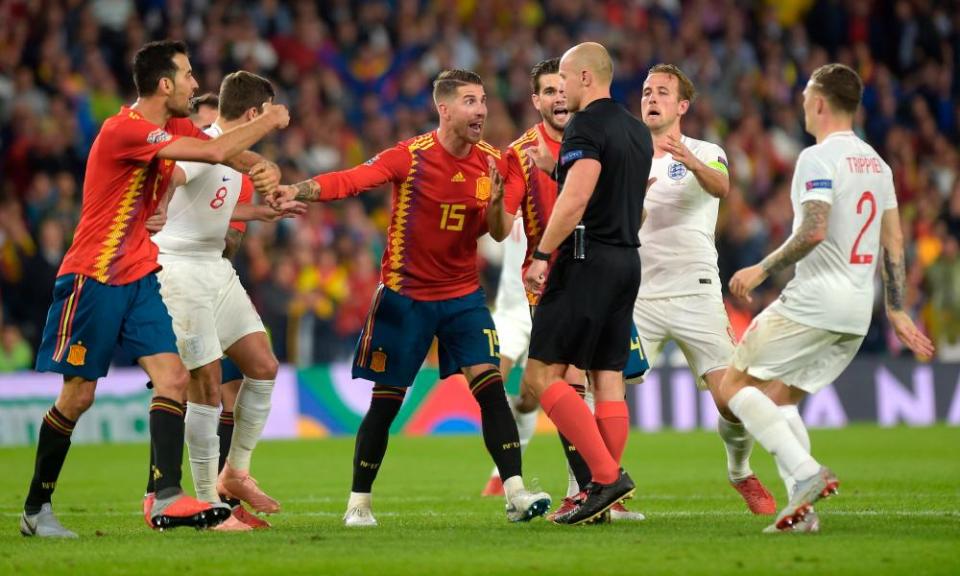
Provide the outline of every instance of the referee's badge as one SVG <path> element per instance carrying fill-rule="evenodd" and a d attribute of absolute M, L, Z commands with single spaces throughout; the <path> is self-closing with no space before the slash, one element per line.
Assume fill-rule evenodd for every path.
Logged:
<path fill-rule="evenodd" d="M 680 180 L 686 176 L 687 172 L 687 168 L 680 162 L 673 162 L 668 166 L 667 173 L 668 177 L 674 180 Z"/>
<path fill-rule="evenodd" d="M 476 189 L 475 196 L 478 201 L 485 204 L 490 199 L 492 184 L 491 179 L 487 176 L 481 176 L 476 181 Z"/>

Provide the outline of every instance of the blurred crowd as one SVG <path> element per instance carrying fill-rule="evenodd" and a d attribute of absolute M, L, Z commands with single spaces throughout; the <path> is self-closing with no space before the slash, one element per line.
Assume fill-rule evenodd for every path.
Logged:
<path fill-rule="evenodd" d="M 813 141 L 803 130 L 799 96 L 812 69 L 831 60 L 849 64 L 862 75 L 867 88 L 856 128 L 893 167 L 906 239 L 910 308 L 936 340 L 943 360 L 960 360 L 960 73 L 960 3 L 953 1 L 788 0 L 740 2 L 732 0 L 383 0 L 273 1 L 172 0 L 0 1 L 0 371 L 28 368 L 40 337 L 56 271 L 78 220 L 86 155 L 102 121 L 135 99 L 130 68 L 133 53 L 148 40 L 170 38 L 186 40 L 202 91 L 216 91 L 224 74 L 242 68 L 270 77 L 293 114 L 290 128 L 264 141 L 257 149 L 280 164 L 287 182 L 360 163 L 395 142 L 434 128 L 430 81 L 443 68 L 475 69 L 485 79 L 489 112 L 484 138 L 502 148 L 539 119 L 530 104 L 529 68 L 541 59 L 558 56 L 580 40 L 604 42 L 615 58 L 614 96 L 639 113 L 640 90 L 648 67 L 658 62 L 675 63 L 691 76 L 701 94 L 682 123 L 685 134 L 721 144 L 728 154 L 733 187 L 722 206 L 717 238 L 723 283 L 739 268 L 756 262 L 790 235 L 790 181 L 797 154 Z M 377 281 L 390 200 L 388 188 L 330 205 L 315 205 L 300 219 L 250 226 L 236 264 L 269 329 L 279 358 L 302 365 L 349 357 Z M 789 272 L 766 283 L 752 304 L 728 302 L 735 329 L 740 331 L 789 279 Z M 882 290 L 877 291 L 876 316 L 863 353 L 902 353 L 882 314 Z M 491 302 L 499 270 L 498 251 L 487 247 L 479 264 Z"/>

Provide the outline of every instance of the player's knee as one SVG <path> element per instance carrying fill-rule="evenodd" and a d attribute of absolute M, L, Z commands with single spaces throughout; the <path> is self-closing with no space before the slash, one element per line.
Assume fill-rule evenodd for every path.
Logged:
<path fill-rule="evenodd" d="M 93 405 L 95 398 L 95 388 L 91 387 L 84 387 L 74 390 L 69 394 L 62 396 L 58 404 L 61 404 L 61 412 L 70 419 L 75 420 Z"/>
<path fill-rule="evenodd" d="M 534 411 L 539 408 L 539 404 L 538 397 L 529 391 L 527 390 L 522 390 L 519 400 L 515 405 L 518 412 L 526 414 Z"/>
<path fill-rule="evenodd" d="M 203 370 L 192 374 L 189 383 L 189 398 L 191 402 L 198 402 L 209 405 L 215 405 L 219 403 L 220 395 L 221 379 L 215 371 L 209 370 Z"/>
<path fill-rule="evenodd" d="M 190 384 L 190 374 L 182 364 L 172 368 L 160 376 L 153 379 L 154 387 L 158 395 L 182 402 L 186 399 L 188 388 Z"/>
<path fill-rule="evenodd" d="M 277 375 L 279 367 L 279 363 L 274 355 L 272 353 L 264 355 L 251 367 L 249 372 L 244 374 L 248 377 L 259 380 L 274 380 Z"/>

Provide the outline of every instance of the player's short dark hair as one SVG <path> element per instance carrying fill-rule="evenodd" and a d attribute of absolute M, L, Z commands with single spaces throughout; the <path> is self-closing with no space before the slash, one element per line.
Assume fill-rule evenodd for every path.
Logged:
<path fill-rule="evenodd" d="M 456 69 L 442 71 L 433 82 L 433 95 L 435 102 L 445 99 L 456 94 L 458 88 L 467 85 L 476 85 L 483 86 L 480 76 L 471 71 Z"/>
<path fill-rule="evenodd" d="M 858 74 L 851 67 L 838 63 L 832 63 L 821 66 L 812 72 L 811 79 L 812 86 L 824 96 L 830 105 L 835 111 L 850 114 L 855 113 L 861 101 L 863 92 L 863 84 Z"/>
<path fill-rule="evenodd" d="M 262 105 L 275 97 L 275 90 L 270 81 L 258 75 L 245 71 L 238 71 L 227 75 L 223 80 L 221 84 L 219 100 L 219 112 L 221 117 L 228 121 L 238 119 L 250 108 L 256 108 L 262 112 Z"/>
<path fill-rule="evenodd" d="M 661 73 L 672 75 L 678 79 L 679 99 L 688 101 L 691 103 L 696 99 L 697 93 L 692 82 L 686 74 L 677 66 L 672 64 L 658 63 L 649 69 L 648 74 Z"/>
<path fill-rule="evenodd" d="M 551 58 L 538 63 L 531 69 L 531 86 L 534 94 L 539 94 L 540 90 L 540 78 L 545 75 L 550 74 L 559 74 L 559 68 L 560 58 Z"/>
<path fill-rule="evenodd" d="M 191 100 L 191 106 L 190 110 L 192 114 L 199 112 L 200 108 L 204 106 L 216 109 L 219 109 L 219 97 L 216 93 L 208 92 L 196 97 Z"/>
<path fill-rule="evenodd" d="M 139 96 L 145 97 L 155 94 L 158 88 L 159 81 L 163 78 L 167 78 L 173 81 L 177 71 L 177 66 L 173 59 L 176 54 L 188 54 L 187 45 L 180 41 L 165 40 L 147 43 L 137 51 L 134 57 L 133 68 L 133 79 Z"/>

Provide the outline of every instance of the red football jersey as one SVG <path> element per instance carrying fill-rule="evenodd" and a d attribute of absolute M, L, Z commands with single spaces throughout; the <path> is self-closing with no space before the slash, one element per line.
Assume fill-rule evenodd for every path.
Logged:
<path fill-rule="evenodd" d="M 522 267 L 521 276 L 525 274 L 532 261 L 532 254 L 539 244 L 557 199 L 558 185 L 550 176 L 539 169 L 527 155 L 526 150 L 536 148 L 538 144 L 538 131 L 555 159 L 559 157 L 561 142 L 553 139 L 548 135 L 541 122 L 529 129 L 509 146 L 506 153 L 508 166 L 505 188 L 505 211 L 515 215 L 518 208 L 521 210 L 527 242 L 527 253 Z M 536 304 L 540 296 L 528 291 L 527 296 L 530 304 Z"/>
<path fill-rule="evenodd" d="M 243 173 L 241 188 L 237 203 L 237 205 L 252 203 L 254 188 L 251 177 Z M 241 233 L 245 233 L 247 226 L 247 221 L 235 221 L 231 220 L 229 227 Z"/>
<path fill-rule="evenodd" d="M 106 284 L 121 285 L 133 282 L 158 269 L 157 258 L 158 248 L 150 239 L 144 221 L 155 212 L 160 198 L 166 190 L 175 165 L 174 160 L 161 160 L 155 156 L 159 151 L 182 136 L 209 138 L 185 118 L 172 118 L 162 128 L 148 121 L 134 109 L 123 107 L 119 113 L 105 121 L 91 148 L 84 181 L 81 217 L 71 246 L 65 256 L 58 274 L 78 273 Z"/>
<path fill-rule="evenodd" d="M 435 131 L 397 144 L 363 164 L 352 169 L 320 175 L 314 178 L 321 186 L 321 199 L 328 200 L 348 197 L 389 182 L 393 183 L 392 213 L 388 230 L 387 243 L 381 266 L 381 282 L 391 289 L 416 300 L 433 301 L 459 297 L 478 290 L 477 239 L 487 232 L 486 211 L 492 192 L 492 184 L 488 174 L 488 158 L 493 156 L 501 173 L 506 173 L 500 151 L 483 141 L 471 147 L 470 153 L 464 158 L 456 158 L 443 148 Z"/>

